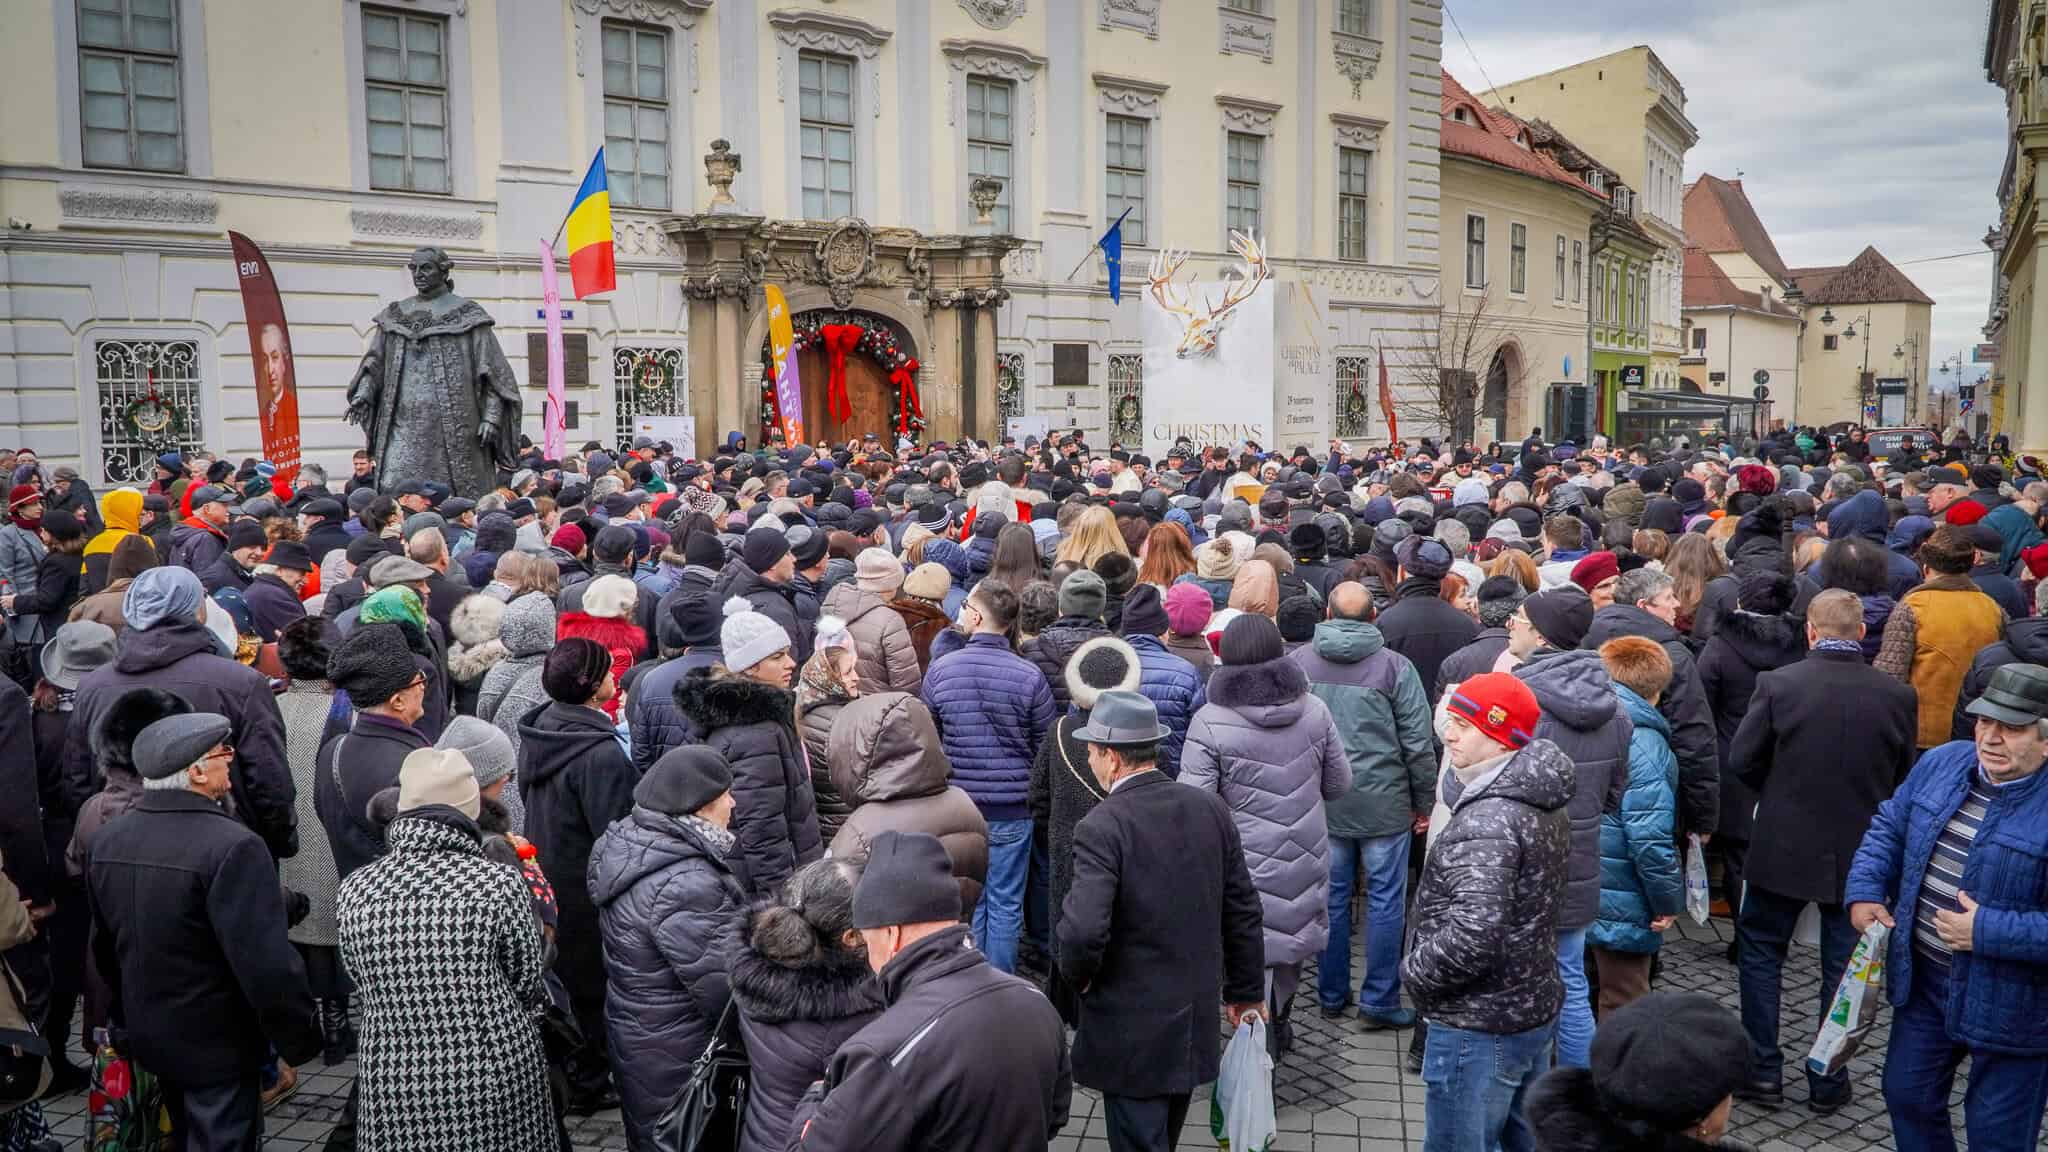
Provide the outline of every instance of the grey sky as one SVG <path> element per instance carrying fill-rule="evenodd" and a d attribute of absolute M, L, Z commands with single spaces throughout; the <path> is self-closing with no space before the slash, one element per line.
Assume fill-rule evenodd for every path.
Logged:
<path fill-rule="evenodd" d="M 1525 0 L 1446 0 L 1472 50 L 1445 19 L 1443 65 L 1474 91 L 1521 78 L 1640 43 L 1650 45 L 1686 88 L 1687 112 L 1702 137 L 1685 159 L 1688 181 L 1703 171 L 1742 182 L 1786 262 L 1793 267 L 1845 263 L 1873 244 L 1935 299 L 1933 364 L 1980 341 L 1991 289 L 1992 259 L 1980 240 L 1997 215 L 1996 188 L 2006 151 L 2003 95 L 1983 74 L 1984 7 L 1973 0 L 1735 0 L 1709 5 L 1603 0 L 1532 4 Z M 1904 262 L 1962 252 L 1976 255 L 1932 263 Z"/>

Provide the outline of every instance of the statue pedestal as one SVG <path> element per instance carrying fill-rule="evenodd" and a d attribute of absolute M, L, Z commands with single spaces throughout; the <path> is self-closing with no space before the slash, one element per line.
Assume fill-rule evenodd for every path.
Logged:
<path fill-rule="evenodd" d="M 1185 436 L 1201 449 L 1221 445 L 1235 450 L 1249 439 L 1270 450 L 1302 444 L 1318 454 L 1330 438 L 1334 422 L 1336 328 L 1330 321 L 1324 290 L 1303 284 L 1270 282 L 1236 307 L 1222 326 L 1212 351 L 1179 358 L 1174 351 L 1185 329 L 1185 318 L 1162 309 L 1148 294 L 1142 314 L 1145 348 L 1142 402 L 1144 452 L 1155 460 L 1161 460 L 1177 439 Z M 1214 301 L 1224 294 L 1221 282 L 1192 285 L 1196 298 Z"/>

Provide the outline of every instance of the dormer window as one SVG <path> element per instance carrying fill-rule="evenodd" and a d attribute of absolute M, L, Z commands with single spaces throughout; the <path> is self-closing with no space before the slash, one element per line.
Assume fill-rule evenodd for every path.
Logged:
<path fill-rule="evenodd" d="M 1453 118 L 1456 122 L 1463 124 L 1471 124 L 1471 118 L 1468 111 L 1465 107 L 1461 106 L 1454 109 Z"/>
<path fill-rule="evenodd" d="M 1588 170 L 1586 177 L 1587 185 L 1596 192 L 1604 191 L 1604 176 L 1599 170 Z"/>

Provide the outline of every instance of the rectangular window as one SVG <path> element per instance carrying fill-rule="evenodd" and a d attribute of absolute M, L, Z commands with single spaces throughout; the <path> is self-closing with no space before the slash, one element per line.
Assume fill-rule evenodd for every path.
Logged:
<path fill-rule="evenodd" d="M 1510 282 L 1509 289 L 1511 294 L 1520 295 L 1526 294 L 1527 286 L 1527 227 L 1520 223 L 1511 223 L 1510 242 Z"/>
<path fill-rule="evenodd" d="M 1111 443 L 1133 450 L 1143 443 L 1142 384 L 1144 358 L 1142 354 L 1111 354 L 1107 361 L 1107 376 L 1110 405 L 1109 423 Z"/>
<path fill-rule="evenodd" d="M 1838 351 L 1838 336 L 1833 334 L 1825 334 L 1823 337 L 1823 351 Z"/>
<path fill-rule="evenodd" d="M 609 197 L 614 205 L 647 208 L 669 207 L 669 90 L 666 32 L 640 26 L 607 22 L 602 27 L 604 122 Z"/>
<path fill-rule="evenodd" d="M 1352 35 L 1365 36 L 1370 34 L 1370 0 L 1337 0 L 1337 32 Z"/>
<path fill-rule="evenodd" d="M 1231 132 L 1227 134 L 1226 149 L 1227 170 L 1226 227 L 1229 231 L 1257 232 L 1260 228 L 1262 201 L 1261 171 L 1263 138 L 1252 134 Z"/>
<path fill-rule="evenodd" d="M 993 215 L 995 231 L 1001 235 L 1011 232 L 1013 118 L 1012 114 L 1013 86 L 1009 81 L 970 75 L 967 80 L 966 101 L 968 163 L 970 181 L 984 177 L 998 179 L 1002 185 Z"/>
<path fill-rule="evenodd" d="M 1265 7 L 1265 0 L 1222 0 L 1223 7 L 1230 10 L 1256 14 L 1263 14 Z"/>
<path fill-rule="evenodd" d="M 801 198 L 805 219 L 827 220 L 854 214 L 854 177 L 853 62 L 850 58 L 805 52 L 799 54 Z"/>
<path fill-rule="evenodd" d="M 1565 298 L 1567 277 L 1567 244 L 1565 236 L 1557 235 L 1556 242 L 1554 268 L 1554 301 L 1563 302 Z"/>
<path fill-rule="evenodd" d="M 1108 116 L 1105 129 L 1105 226 L 1124 216 L 1122 239 L 1126 245 L 1144 246 L 1147 241 L 1146 185 L 1148 161 L 1148 120 L 1130 117 Z"/>
<path fill-rule="evenodd" d="M 1652 323 L 1649 308 L 1650 299 L 1648 274 L 1638 276 L 1636 283 L 1636 308 L 1635 327 L 1640 332 L 1647 331 Z"/>
<path fill-rule="evenodd" d="M 1467 215 L 1466 243 L 1465 286 L 1471 289 L 1483 289 L 1486 285 L 1486 220 L 1483 216 Z"/>
<path fill-rule="evenodd" d="M 1707 333 L 1705 327 L 1694 327 L 1692 331 L 1691 347 L 1696 351 L 1703 352 L 1707 346 Z"/>
<path fill-rule="evenodd" d="M 82 154 L 85 166 L 177 172 L 184 170 L 178 65 L 178 32 L 173 0 L 78 0 L 78 21 Z"/>
<path fill-rule="evenodd" d="M 1620 312 L 1624 328 L 1634 331 L 1640 319 L 1639 315 L 1631 315 L 1636 294 L 1637 269 L 1631 268 L 1627 270 Z"/>
<path fill-rule="evenodd" d="M 450 192 L 446 23 L 441 19 L 365 7 L 363 11 L 363 34 L 366 118 L 371 188 L 440 193 Z"/>
<path fill-rule="evenodd" d="M 1574 241 L 1572 247 L 1571 288 L 1572 302 L 1577 303 L 1583 299 L 1584 275 L 1584 242 Z"/>
<path fill-rule="evenodd" d="M 1339 259 L 1363 262 L 1368 259 L 1369 191 L 1369 170 L 1370 154 L 1362 149 L 1340 148 L 1338 152 L 1338 221 Z"/>

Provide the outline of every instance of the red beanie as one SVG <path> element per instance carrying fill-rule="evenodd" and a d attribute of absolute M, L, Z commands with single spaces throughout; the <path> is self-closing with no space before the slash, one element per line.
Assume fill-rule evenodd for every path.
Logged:
<path fill-rule="evenodd" d="M 1471 677 L 1460 683 L 1448 698 L 1447 711 L 1467 721 L 1494 741 L 1510 748 L 1518 749 L 1529 743 L 1540 718 L 1540 708 L 1531 690 L 1511 673 L 1490 672 Z"/>
<path fill-rule="evenodd" d="M 1948 506 L 1943 517 L 1948 524 L 1963 526 L 1972 525 L 1983 519 L 1989 512 L 1985 505 L 1974 499 L 1963 498 Z"/>
<path fill-rule="evenodd" d="M 581 553 L 586 545 L 586 537 L 584 532 L 576 523 L 560 524 L 550 540 L 551 545 L 573 555 Z"/>
<path fill-rule="evenodd" d="M 1619 573 L 1618 558 L 1612 551 L 1598 551 L 1587 554 L 1570 569 L 1569 580 L 1590 594 L 1596 586 L 1608 579 L 1618 577 Z"/>

